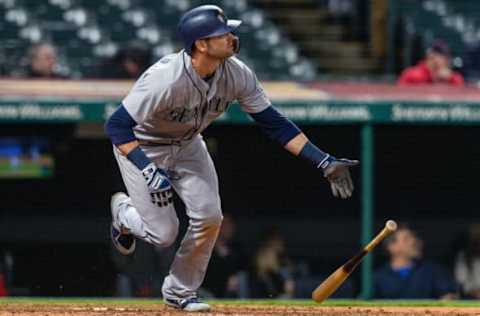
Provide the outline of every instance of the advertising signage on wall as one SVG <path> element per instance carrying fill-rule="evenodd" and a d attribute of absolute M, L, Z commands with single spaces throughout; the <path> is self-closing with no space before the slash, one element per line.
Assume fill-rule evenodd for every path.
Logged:
<path fill-rule="evenodd" d="M 311 101 L 307 102 L 291 101 L 276 102 L 275 105 L 287 116 L 295 122 L 310 124 L 356 124 L 369 123 L 392 124 L 407 123 L 430 124 L 480 124 L 480 103 L 468 102 L 416 102 L 412 101 L 406 102 L 389 102 L 385 101 L 379 102 L 366 102 L 336 101 Z M 64 122 L 78 123 L 83 122 L 103 122 L 115 109 L 120 102 L 105 101 L 74 101 L 62 100 L 54 101 L 20 100 L 11 101 L 5 100 L 0 100 L 0 122 L 43 122 L 47 123 Z M 242 112 L 238 104 L 232 104 L 228 109 L 216 122 L 223 124 L 248 124 L 252 123 L 249 117 Z"/>

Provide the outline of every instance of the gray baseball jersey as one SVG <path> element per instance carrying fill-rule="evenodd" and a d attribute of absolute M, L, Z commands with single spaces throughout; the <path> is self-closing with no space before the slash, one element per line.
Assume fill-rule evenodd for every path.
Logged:
<path fill-rule="evenodd" d="M 220 228 L 222 217 L 217 175 L 211 158 L 200 134 L 215 118 L 221 115 L 234 100 L 238 100 L 243 110 L 250 113 L 259 113 L 271 104 L 253 72 L 237 58 L 231 57 L 221 64 L 208 83 L 200 77 L 192 67 L 190 56 L 182 52 L 167 56 L 152 66 L 141 76 L 122 103 L 138 125 L 133 130 L 146 155 L 158 166 L 177 176 L 169 182 L 185 204 L 187 213 L 190 219 L 189 227 L 177 252 L 170 271 L 164 282 L 162 291 L 165 298 L 175 299 L 195 296 L 197 290 L 203 281 L 210 256 Z M 178 231 L 178 219 L 173 205 L 171 191 L 151 194 L 141 172 L 114 147 L 115 156 L 130 197 L 123 204 L 119 217 L 121 224 L 129 229 L 136 237 L 160 246 L 168 246 L 175 241 Z"/>
<path fill-rule="evenodd" d="M 245 64 L 235 57 L 228 58 L 216 71 L 209 84 L 203 80 L 193 69 L 190 56 L 182 51 L 178 53 L 166 56 L 153 65 L 140 77 L 122 103 L 126 109 L 138 125 L 134 129 L 135 135 L 140 142 L 145 141 L 163 143 L 182 143 L 190 141 L 196 135 L 202 131 L 216 118 L 221 115 L 234 100 L 238 100 L 242 109 L 249 113 L 257 113 L 265 109 L 271 104 L 255 75 Z"/>

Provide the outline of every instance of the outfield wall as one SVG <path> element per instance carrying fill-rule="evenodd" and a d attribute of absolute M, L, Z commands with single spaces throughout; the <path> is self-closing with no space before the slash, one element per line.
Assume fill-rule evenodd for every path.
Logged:
<path fill-rule="evenodd" d="M 96 89 L 89 82 L 77 83 L 10 82 L 0 81 L 0 136 L 5 137 L 42 137 L 50 140 L 52 153 L 55 161 L 53 177 L 43 179 L 0 179 L 1 212 L 0 217 L 0 245 L 5 249 L 10 249 L 16 258 L 17 285 L 28 289 L 33 295 L 111 295 L 114 274 L 107 233 L 109 194 L 123 188 L 111 152 L 111 147 L 102 130 L 103 119 L 113 110 L 130 83 L 95 83 Z M 366 125 L 373 128 L 372 219 L 371 228 L 376 231 L 387 218 L 409 221 L 425 239 L 427 256 L 449 264 L 462 243 L 462 233 L 472 223 L 479 221 L 476 177 L 480 172 L 480 148 L 475 144 L 480 135 L 478 93 L 474 88 L 454 90 L 422 89 L 404 90 L 382 85 L 321 85 L 308 87 L 289 84 L 280 86 L 281 96 L 267 89 L 275 104 L 300 125 L 313 141 L 326 150 L 343 157 L 362 158 L 362 130 Z M 340 201 L 333 199 L 322 177 L 306 163 L 294 158 L 270 141 L 233 104 L 227 116 L 204 133 L 219 174 L 223 209 L 236 217 L 239 225 L 238 238 L 248 253 L 253 253 L 260 232 L 271 226 L 279 226 L 286 238 L 289 252 L 295 260 L 307 262 L 314 273 L 324 274 L 340 264 L 358 248 L 361 239 L 362 199 L 365 189 L 361 182 L 363 166 L 353 171 L 357 192 L 350 201 Z M 376 265 L 383 261 L 380 248 L 376 253 Z M 354 277 L 357 293 L 360 288 L 358 272 Z M 92 283 L 100 274 L 103 281 L 92 287 Z M 99 91 L 108 96 L 99 99 Z"/>

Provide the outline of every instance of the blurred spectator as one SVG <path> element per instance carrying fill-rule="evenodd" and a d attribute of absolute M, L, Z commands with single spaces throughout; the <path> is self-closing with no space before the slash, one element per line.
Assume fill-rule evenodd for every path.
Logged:
<path fill-rule="evenodd" d="M 0 297 L 8 296 L 8 292 L 7 291 L 5 278 L 3 274 L 4 273 L 0 273 Z"/>
<path fill-rule="evenodd" d="M 56 50 L 54 46 L 48 43 L 40 43 L 32 46 L 30 49 L 28 56 L 28 65 L 26 70 L 24 74 L 21 74 L 21 76 L 29 78 L 59 79 L 66 78 L 66 75 L 60 73 L 59 68 Z"/>
<path fill-rule="evenodd" d="M 8 296 L 11 288 L 10 289 L 11 284 L 13 264 L 13 258 L 10 252 L 8 251 L 3 251 L 5 252 L 0 251 L 0 297 Z"/>
<path fill-rule="evenodd" d="M 293 265 L 287 255 L 285 249 L 285 244 L 283 238 L 277 229 L 270 229 L 261 241 L 254 258 L 253 267 L 250 277 L 250 286 L 251 296 L 255 298 L 294 298 L 295 284 L 293 278 Z"/>
<path fill-rule="evenodd" d="M 7 284 L 5 275 L 3 271 L 2 265 L 0 265 L 0 297 L 8 296 L 7 288 Z"/>
<path fill-rule="evenodd" d="M 118 52 L 111 60 L 107 61 L 103 67 L 101 76 L 104 78 L 113 79 L 137 79 L 151 64 L 152 55 L 149 48 L 141 43 L 137 42 L 129 43 L 125 48 L 119 50 Z"/>
<path fill-rule="evenodd" d="M 401 225 L 393 235 L 386 240 L 385 246 L 389 256 L 389 261 L 381 268 L 376 271 L 374 275 L 374 294 L 375 298 L 384 299 L 453 299 L 457 297 L 456 290 L 456 286 L 453 281 L 443 269 L 438 265 L 434 263 L 422 260 L 422 253 L 423 243 L 411 229 L 405 225 Z"/>
<path fill-rule="evenodd" d="M 456 281 L 460 284 L 463 295 L 467 298 L 480 299 L 480 225 L 476 224 L 471 226 L 469 230 L 466 248 L 457 255 L 454 269 Z"/>
<path fill-rule="evenodd" d="M 214 273 L 207 273 L 202 287 L 212 295 L 218 298 L 234 298 L 239 297 L 240 287 L 240 282 L 238 273 L 244 268 L 243 259 L 244 257 L 241 248 L 234 238 L 236 233 L 236 225 L 232 216 L 228 213 L 224 213 L 224 217 L 219 235 L 212 253 L 208 269 Z"/>
<path fill-rule="evenodd" d="M 398 80 L 398 84 L 402 85 L 425 84 L 433 84 L 440 83 L 458 86 L 464 86 L 464 80 L 461 74 L 452 69 L 450 51 L 445 42 L 437 40 L 428 49 L 426 53 L 425 59 L 421 61 L 415 66 L 410 67 L 404 70 Z"/>

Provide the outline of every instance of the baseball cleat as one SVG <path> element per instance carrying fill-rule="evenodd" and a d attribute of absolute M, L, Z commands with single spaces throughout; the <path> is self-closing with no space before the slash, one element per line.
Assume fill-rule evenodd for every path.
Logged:
<path fill-rule="evenodd" d="M 196 297 L 191 297 L 193 298 L 183 299 L 165 299 L 164 301 L 166 305 L 189 312 L 205 312 L 210 310 L 210 305 L 206 303 L 202 302 Z"/>
<path fill-rule="evenodd" d="M 121 192 L 117 192 L 112 196 L 111 201 L 111 208 L 112 220 L 110 232 L 111 239 L 113 244 L 118 251 L 124 255 L 129 255 L 134 252 L 136 243 L 135 238 L 129 231 L 129 230 L 121 225 L 118 218 L 119 213 L 121 204 L 125 202 L 128 197 L 125 193 Z"/>

